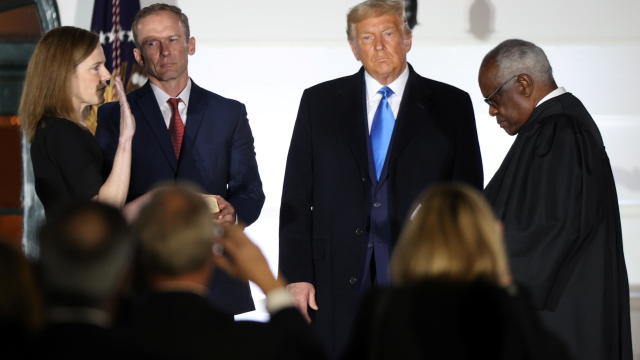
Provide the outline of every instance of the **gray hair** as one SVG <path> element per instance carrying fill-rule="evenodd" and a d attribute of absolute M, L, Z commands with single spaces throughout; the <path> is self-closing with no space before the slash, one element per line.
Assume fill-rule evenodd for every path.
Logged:
<path fill-rule="evenodd" d="M 178 275 L 188 273 L 199 269 L 205 265 L 210 259 L 214 238 L 215 223 L 205 200 L 190 187 L 185 185 L 170 185 L 156 190 L 148 204 L 142 209 L 134 224 L 134 230 L 140 239 L 142 265 L 148 273 L 164 275 Z"/>
<path fill-rule="evenodd" d="M 408 34 L 412 32 L 407 23 L 405 11 L 405 4 L 403 0 L 367 0 L 351 8 L 347 15 L 347 28 L 346 30 L 349 41 L 353 40 L 353 27 L 358 23 L 368 18 L 386 15 L 394 15 L 398 16 L 403 24 L 404 31 Z"/>
<path fill-rule="evenodd" d="M 506 81 L 509 77 L 523 73 L 530 75 L 536 80 L 548 82 L 553 81 L 552 68 L 545 53 L 541 48 L 530 42 L 518 39 L 510 39 L 502 42 L 487 54 L 483 63 L 490 59 L 494 60 L 497 66 L 497 81 L 501 82 Z"/>

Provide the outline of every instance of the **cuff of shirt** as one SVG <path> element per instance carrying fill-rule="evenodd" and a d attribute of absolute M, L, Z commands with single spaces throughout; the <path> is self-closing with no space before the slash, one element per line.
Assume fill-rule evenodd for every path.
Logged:
<path fill-rule="evenodd" d="M 268 312 L 272 315 L 281 310 L 288 307 L 292 307 L 295 305 L 294 300 L 291 294 L 287 291 L 285 287 L 281 287 L 273 290 L 269 292 L 266 296 L 265 305 Z"/>

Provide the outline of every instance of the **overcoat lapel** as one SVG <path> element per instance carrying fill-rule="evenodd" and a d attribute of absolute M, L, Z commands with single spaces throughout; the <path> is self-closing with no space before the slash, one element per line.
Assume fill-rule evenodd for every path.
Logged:
<path fill-rule="evenodd" d="M 167 127 L 164 121 L 152 89 L 150 84 L 148 81 L 144 86 L 143 94 L 136 102 L 138 107 L 140 108 L 144 116 L 144 120 L 152 131 L 156 139 L 156 141 L 168 163 L 174 172 L 176 170 L 177 162 Z M 151 146 L 151 144 L 145 144 L 145 146 Z"/>
<path fill-rule="evenodd" d="M 393 164 L 396 162 L 403 151 L 411 142 L 417 134 L 421 134 L 420 128 L 426 125 L 426 121 L 429 121 L 430 93 L 429 88 L 421 88 L 418 82 L 418 77 L 411 66 L 408 64 L 410 72 L 399 109 L 394 129 L 386 162 L 383 171 L 381 175 L 381 179 L 385 179 L 388 175 L 388 169 L 394 169 Z"/>

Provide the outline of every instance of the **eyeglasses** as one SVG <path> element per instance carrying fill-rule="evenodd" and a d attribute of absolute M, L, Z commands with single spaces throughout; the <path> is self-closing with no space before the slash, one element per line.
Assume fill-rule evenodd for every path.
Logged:
<path fill-rule="evenodd" d="M 490 95 L 485 98 L 484 99 L 484 100 L 489 106 L 496 107 L 497 105 L 493 99 L 494 97 L 498 95 L 505 85 L 506 85 L 511 81 L 519 76 L 520 75 L 514 75 L 494 90 Z"/>

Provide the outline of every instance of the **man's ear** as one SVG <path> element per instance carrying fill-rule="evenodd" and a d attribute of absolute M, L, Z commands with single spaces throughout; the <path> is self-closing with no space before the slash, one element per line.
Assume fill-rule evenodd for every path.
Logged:
<path fill-rule="evenodd" d="M 524 73 L 517 76 L 516 81 L 518 83 L 520 94 L 526 97 L 530 97 L 533 94 L 535 85 L 534 83 L 534 79 L 529 75 L 525 73 Z"/>
<path fill-rule="evenodd" d="M 412 46 L 412 33 L 411 31 L 407 31 L 403 40 L 402 39 L 402 44 L 406 54 L 407 53 L 410 51 L 410 50 Z"/>
<path fill-rule="evenodd" d="M 142 67 L 144 67 L 144 60 L 141 52 L 139 48 L 135 47 L 133 50 L 134 57 L 137 63 Z"/>
<path fill-rule="evenodd" d="M 187 44 L 188 48 L 188 53 L 189 55 L 193 55 L 195 53 L 196 47 L 196 41 L 194 37 L 190 37 L 188 40 Z"/>

